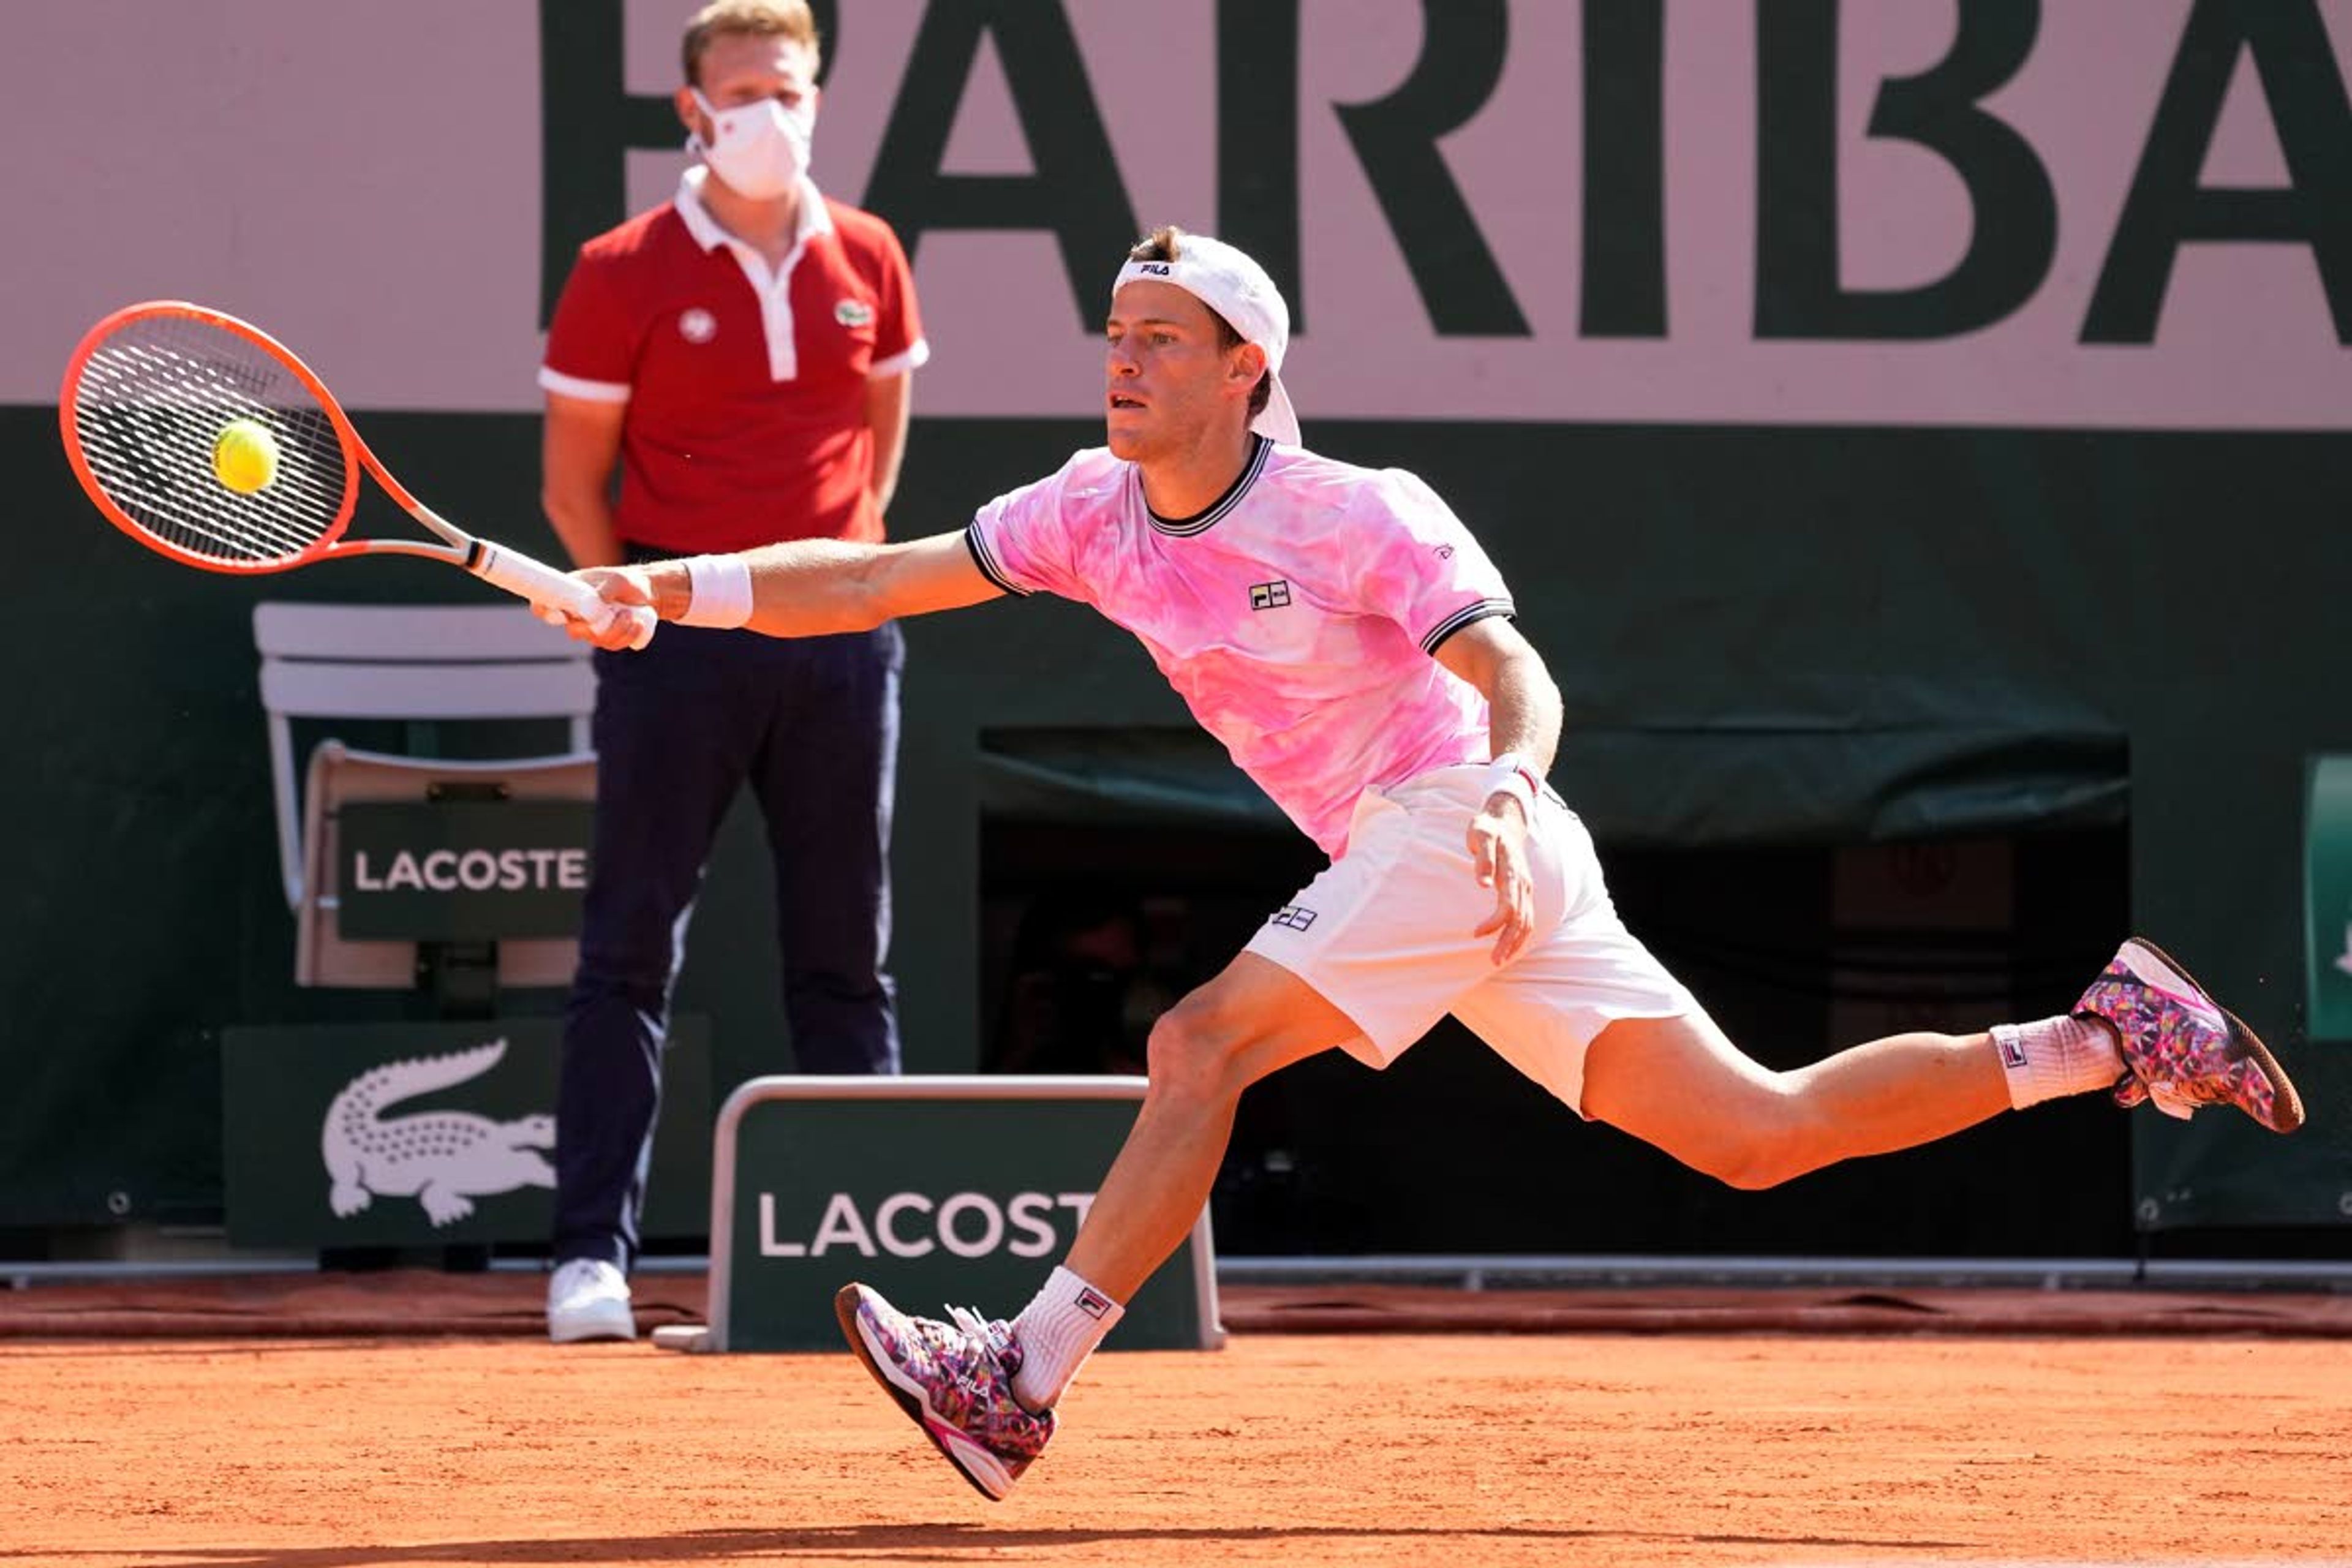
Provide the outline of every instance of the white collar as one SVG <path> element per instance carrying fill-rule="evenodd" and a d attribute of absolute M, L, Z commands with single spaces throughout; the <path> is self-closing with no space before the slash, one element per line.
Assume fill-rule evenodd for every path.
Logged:
<path fill-rule="evenodd" d="M 709 173 L 706 165 L 697 164 L 685 170 L 673 203 L 690 235 L 706 253 L 728 243 L 744 244 L 712 217 L 700 195 Z M 797 221 L 791 249 L 797 253 L 815 235 L 831 232 L 834 226 L 822 195 L 810 177 L 803 175 L 800 183 Z"/>

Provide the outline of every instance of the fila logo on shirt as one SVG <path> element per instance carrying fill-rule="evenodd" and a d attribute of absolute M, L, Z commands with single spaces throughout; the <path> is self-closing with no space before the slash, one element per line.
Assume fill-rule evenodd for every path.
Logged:
<path fill-rule="evenodd" d="M 1304 931 L 1310 928 L 1318 917 L 1317 912 L 1300 906 L 1286 906 L 1269 917 L 1269 923 L 1298 931 Z"/>
<path fill-rule="evenodd" d="M 1291 602 L 1290 586 L 1286 581 L 1279 580 L 1269 583 L 1251 585 L 1249 590 L 1251 605 L 1254 612 L 1288 606 Z"/>
<path fill-rule="evenodd" d="M 684 311 L 679 315 L 677 326 L 680 335 L 688 342 L 698 345 L 709 343 L 714 337 L 717 330 L 716 319 L 710 311 L 696 306 Z"/>

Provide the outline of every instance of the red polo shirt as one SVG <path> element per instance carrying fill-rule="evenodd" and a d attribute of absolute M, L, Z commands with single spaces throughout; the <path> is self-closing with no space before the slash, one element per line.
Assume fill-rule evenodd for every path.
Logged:
<path fill-rule="evenodd" d="M 725 552 L 802 537 L 879 541 L 884 524 L 870 498 L 873 437 L 865 419 L 867 382 L 914 368 L 927 360 L 908 263 L 891 228 L 873 215 L 828 200 L 804 181 L 795 246 L 777 268 L 720 228 L 701 205 L 701 168 L 690 171 L 672 201 L 584 244 L 551 323 L 540 384 L 561 395 L 625 404 L 616 529 L 624 542 L 675 552 Z"/>

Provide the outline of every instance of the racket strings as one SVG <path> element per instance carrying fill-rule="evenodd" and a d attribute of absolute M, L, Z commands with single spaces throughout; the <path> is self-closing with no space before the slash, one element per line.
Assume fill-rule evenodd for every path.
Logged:
<path fill-rule="evenodd" d="M 137 526 L 175 548 L 210 559 L 251 563 L 283 562 L 311 547 L 336 527 L 352 484 L 351 462 L 340 435 L 310 389 L 264 347 L 212 322 L 192 317 L 155 316 L 129 321 L 89 353 L 73 389 L 76 430 L 89 469 L 107 496 Z M 231 489 L 215 469 L 215 448 L 224 428 L 236 420 L 251 420 L 268 430 L 276 448 L 275 477 L 249 493 Z"/>
<path fill-rule="evenodd" d="M 225 558 L 264 559 L 298 552 L 316 538 L 321 526 L 308 522 L 322 502 L 314 485 L 293 472 L 281 440 L 278 484 L 287 487 L 266 504 L 236 505 L 252 499 L 229 490 L 212 475 L 212 441 L 232 418 L 254 417 L 254 410 L 241 407 L 197 419 L 201 403 L 189 398 L 173 405 L 146 397 L 109 404 L 95 421 L 88 416 L 89 403 L 79 403 L 85 451 L 107 492 L 142 525 L 176 545 Z M 205 494 L 194 482 L 201 475 L 233 500 Z M 283 414 L 263 421 L 274 434 L 283 426 Z M 102 375 L 108 368 L 94 358 L 91 372 Z M 331 520 L 335 501 L 326 498 L 327 515 Z"/>

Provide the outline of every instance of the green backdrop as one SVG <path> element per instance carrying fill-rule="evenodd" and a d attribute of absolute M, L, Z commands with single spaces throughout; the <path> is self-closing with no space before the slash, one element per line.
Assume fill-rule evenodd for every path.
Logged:
<path fill-rule="evenodd" d="M 2281 1142 L 2224 1117 L 2135 1120 L 2133 1188 L 2143 1226 L 2314 1224 L 2343 1218 L 2352 1079 L 2342 1046 L 2305 1043 L 2301 825 L 2309 754 L 2352 748 L 2352 706 L 2338 699 L 2352 548 L 2332 510 L 2352 478 L 2352 441 L 2342 436 L 1317 423 L 1311 437 L 1332 455 L 1419 470 L 1486 540 L 1569 700 L 1570 732 L 1553 777 L 1608 847 L 1819 844 L 2129 819 L 2132 916 L 2282 1047 L 2314 1105 L 2311 1130 Z M 249 611 L 256 600 L 475 600 L 488 591 L 422 563 L 333 563 L 278 580 L 234 581 L 169 565 L 113 533 L 81 498 L 59 454 L 50 410 L 0 409 L 0 457 L 17 476 L 11 623 L 16 721 L 0 792 L 10 862 L 0 896 L 0 1228 L 218 1216 L 221 1185 L 217 1035 L 225 1026 L 400 1017 L 420 1003 L 293 987 L 291 921 L 279 894 Z M 909 1068 L 969 1071 L 976 1060 L 982 731 L 1181 728 L 1186 718 L 1136 646 L 1072 605 L 1010 601 L 911 626 L 897 851 L 898 948 Z M 698 920 L 680 1005 L 713 1016 L 713 1083 L 788 1068 L 753 823 L 739 812 Z M 538 421 L 527 416 L 362 416 L 377 451 L 429 503 L 526 549 L 552 548 L 536 507 Z M 918 420 L 894 521 L 901 533 L 959 527 L 973 505 L 1096 438 L 1086 422 Z"/>

